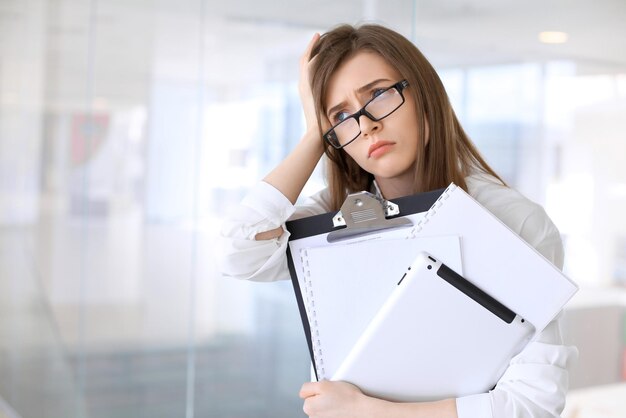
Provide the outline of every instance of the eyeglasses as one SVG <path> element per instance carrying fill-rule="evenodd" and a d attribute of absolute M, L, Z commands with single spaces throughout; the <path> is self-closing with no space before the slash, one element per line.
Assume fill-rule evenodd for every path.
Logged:
<path fill-rule="evenodd" d="M 337 149 L 341 149 L 349 144 L 359 137 L 361 131 L 359 119 L 363 115 L 374 121 L 380 121 L 395 112 L 405 101 L 402 91 L 409 85 L 408 81 L 403 80 L 381 91 L 364 105 L 360 110 L 353 114 L 348 116 L 330 129 L 323 136 L 326 141 L 332 146 Z"/>

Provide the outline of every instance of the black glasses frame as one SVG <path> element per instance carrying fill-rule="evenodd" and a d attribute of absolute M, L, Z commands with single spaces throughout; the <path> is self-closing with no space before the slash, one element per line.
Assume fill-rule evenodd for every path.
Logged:
<path fill-rule="evenodd" d="M 403 91 L 409 84 L 407 80 L 402 80 L 397 83 L 385 89 L 378 95 L 367 101 L 361 109 L 346 118 L 331 128 L 325 133 L 323 135 L 324 140 L 336 149 L 340 149 L 348 145 L 358 138 L 361 134 L 359 117 L 365 116 L 374 122 L 379 121 L 387 117 L 393 113 L 403 105 L 405 101 Z M 382 94 L 391 89 L 396 89 L 403 100 L 396 108 L 387 114 L 377 119 L 364 109 L 370 104 L 370 103 L 377 99 L 380 94 Z M 352 118 L 355 119 L 359 128 L 359 133 L 353 138 L 344 144 L 340 146 L 335 130 L 336 127 Z"/>

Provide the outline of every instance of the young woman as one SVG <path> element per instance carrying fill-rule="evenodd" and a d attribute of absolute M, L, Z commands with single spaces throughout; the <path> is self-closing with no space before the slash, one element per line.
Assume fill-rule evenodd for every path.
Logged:
<path fill-rule="evenodd" d="M 307 131 L 297 146 L 243 201 L 238 211 L 232 215 L 223 227 L 224 251 L 222 269 L 225 275 L 242 279 L 269 281 L 288 278 L 285 252 L 289 235 L 283 226 L 287 219 L 338 210 L 349 193 L 367 190 L 389 199 L 445 187 L 452 181 L 461 187 L 557 266 L 562 269 L 563 251 L 559 233 L 542 208 L 505 185 L 480 155 L 459 124 L 438 75 L 418 49 L 399 33 L 377 25 L 349 26 L 343 25 L 321 36 L 314 36 L 301 60 L 300 94 L 305 113 Z M 326 381 L 305 383 L 300 391 L 305 411 L 311 418 L 386 417 L 481 417 L 558 417 L 563 409 L 568 382 L 568 364 L 576 354 L 576 348 L 563 346 L 557 322 L 553 322 L 514 359 L 495 388 L 488 393 L 424 403 L 394 403 L 366 396 L 356 387 L 348 383 Z M 323 153 L 327 158 L 327 188 L 310 198 L 304 206 L 293 206 Z"/>

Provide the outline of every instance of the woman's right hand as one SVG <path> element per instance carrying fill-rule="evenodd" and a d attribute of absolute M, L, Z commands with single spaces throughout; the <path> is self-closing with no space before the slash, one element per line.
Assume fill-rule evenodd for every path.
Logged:
<path fill-rule="evenodd" d="M 310 82 L 311 52 L 314 46 L 320 38 L 320 34 L 316 33 L 311 40 L 300 60 L 300 68 L 299 93 L 302 104 L 305 117 L 307 131 L 313 130 L 317 131 L 317 114 L 315 108 Z"/>
<path fill-rule="evenodd" d="M 304 111 L 307 130 L 296 146 L 279 165 L 274 168 L 264 179 L 265 182 L 275 187 L 294 205 L 298 197 L 317 164 L 324 153 L 324 144 L 320 136 L 317 123 L 317 116 L 310 84 L 311 52 L 314 46 L 321 36 L 316 33 L 311 40 L 300 60 L 300 69 L 299 92 Z M 257 239 L 268 239 L 275 238 L 282 233 L 281 227 L 274 230 L 266 231 L 257 236 Z"/>

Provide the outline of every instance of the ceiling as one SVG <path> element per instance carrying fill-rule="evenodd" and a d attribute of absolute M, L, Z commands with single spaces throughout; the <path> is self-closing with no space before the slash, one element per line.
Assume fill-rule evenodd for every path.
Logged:
<path fill-rule="evenodd" d="M 274 29 L 278 28 L 298 30 L 323 30 L 341 22 L 355 23 L 364 19 L 373 19 L 395 28 L 414 40 L 438 66 L 457 66 L 565 58 L 621 66 L 626 65 L 626 1 L 622 0 L 529 0 L 524 2 L 508 0 L 395 0 L 307 1 L 303 0 L 291 1 L 256 2 L 249 0 L 228 2 L 214 7 L 210 1 L 207 15 L 225 20 L 233 29 L 245 24 L 252 30 Z M 545 45 L 538 42 L 538 33 L 547 30 L 563 31 L 569 33 L 569 41 L 562 45 Z"/>
<path fill-rule="evenodd" d="M 145 102 L 150 84 L 155 78 L 192 82 L 201 78 L 215 86 L 247 81 L 297 78 L 297 59 L 313 32 L 326 30 L 340 22 L 354 23 L 371 20 L 390 26 L 414 41 L 437 68 L 478 66 L 533 61 L 571 60 L 576 62 L 580 71 L 595 72 L 626 72 L 626 0 L 528 0 L 524 2 L 509 0 L 351 0 L 345 1 L 261 0 L 0 0 L 0 63 L 25 54 L 20 48 L 25 40 L 38 45 L 27 57 L 42 68 L 47 99 L 61 105 L 90 95 L 121 103 Z M 538 33 L 546 30 L 566 31 L 569 35 L 568 43 L 560 45 L 544 45 L 537 40 Z"/>

